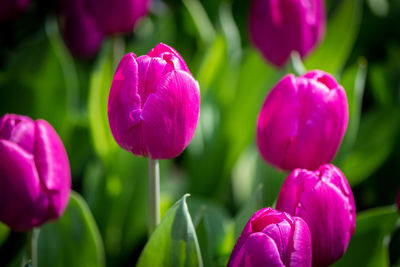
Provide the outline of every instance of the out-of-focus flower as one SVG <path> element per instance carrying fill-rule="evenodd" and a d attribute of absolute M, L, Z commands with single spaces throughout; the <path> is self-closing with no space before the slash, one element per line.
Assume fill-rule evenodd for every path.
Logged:
<path fill-rule="evenodd" d="M 95 55 L 99 49 L 102 43 L 103 37 L 103 33 L 99 30 L 95 20 L 85 9 L 82 1 L 74 0 L 70 3 L 75 2 L 75 5 L 69 7 L 69 9 L 64 10 L 64 16 L 63 29 L 62 31 L 65 42 L 71 53 L 76 56 L 84 58 L 89 58 Z"/>
<path fill-rule="evenodd" d="M 309 229 L 306 223 L 300 217 L 293 217 L 286 213 L 277 211 L 270 208 L 265 208 L 256 212 L 248 222 L 245 227 L 234 248 L 229 260 L 228 267 L 275 266 L 298 267 L 311 266 L 311 238 Z"/>
<path fill-rule="evenodd" d="M 258 118 L 257 127 L 257 144 L 263 159 L 281 169 L 290 170 L 297 168 L 303 168 L 313 170 L 325 163 L 331 162 L 337 151 L 345 132 L 348 121 L 348 110 L 346 94 L 342 86 L 338 84 L 332 76 L 316 69 L 296 78 L 291 74 L 284 77 L 270 92 L 265 100 Z"/>
<path fill-rule="evenodd" d="M 138 57 L 132 53 L 125 55 L 120 62 L 112 83 L 108 103 L 108 115 L 110 127 L 114 138 L 121 147 L 139 156 L 147 156 L 154 159 L 171 158 L 178 156 L 188 144 L 193 137 L 199 117 L 200 95 L 198 83 L 192 76 L 182 58 L 173 48 L 161 43 L 154 48 L 146 55 Z"/>
<path fill-rule="evenodd" d="M 0 1 L 0 22 L 1 22 L 14 18 L 27 9 L 31 1 L 29 0 L 4 0 Z"/>
<path fill-rule="evenodd" d="M 305 1 L 293 0 L 253 0 L 251 5 L 249 21 L 250 33 L 252 41 L 262 53 L 265 58 L 276 66 L 281 66 L 286 62 L 290 55 L 291 51 L 297 51 L 301 57 L 305 57 L 316 45 L 323 37 L 325 30 L 325 8 L 323 0 L 309 0 Z"/>
<path fill-rule="evenodd" d="M 142 17 L 147 14 L 152 1 L 150 0 L 121 0 L 117 1 L 113 0 L 87 0 L 88 7 L 96 21 L 99 28 L 103 33 L 108 35 L 112 34 L 125 33 L 130 33 L 132 32 L 137 21 Z"/>
<path fill-rule="evenodd" d="M 62 28 L 63 36 L 68 47 L 72 54 L 79 57 L 89 58 L 96 54 L 100 47 L 104 36 L 123 33 L 131 33 L 135 25 L 140 18 L 147 14 L 152 1 L 150 0 L 121 0 L 117 1 L 111 0 L 60 0 L 60 12 L 62 24 Z"/>
<path fill-rule="evenodd" d="M 11 114 L 5 114 L 0 121 L 0 220 L 16 231 L 25 231 L 41 225 L 47 221 L 56 219 L 62 215 L 68 202 L 71 185 L 70 169 L 67 155 L 62 142 L 53 128 L 44 120 L 33 121 L 29 117 Z"/>
<path fill-rule="evenodd" d="M 313 266 L 327 266 L 338 260 L 345 252 L 355 229 L 356 209 L 352 192 L 350 187 L 346 179 L 340 170 L 331 164 L 326 164 L 314 171 L 310 171 L 302 169 L 295 169 L 286 179 L 281 189 L 276 205 L 276 209 L 302 218 L 307 224 L 310 230 L 312 239 L 312 260 Z"/>

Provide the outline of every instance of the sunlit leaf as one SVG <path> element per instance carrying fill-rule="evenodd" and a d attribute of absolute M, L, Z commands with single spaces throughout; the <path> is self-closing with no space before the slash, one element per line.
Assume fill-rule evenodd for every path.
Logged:
<path fill-rule="evenodd" d="M 88 103 L 89 119 L 93 142 L 94 147 L 98 155 L 102 157 L 103 159 L 110 156 L 113 151 L 118 146 L 112 137 L 108 122 L 107 109 L 108 96 L 112 81 L 113 75 L 113 62 L 111 44 L 107 43 L 103 47 L 95 68 L 91 76 Z"/>
<path fill-rule="evenodd" d="M 97 228 L 96 224 L 84 199 L 75 192 L 71 192 L 69 203 L 63 215 L 57 221 L 44 225 L 40 230 L 38 244 L 38 266 L 90 266 L 105 266 L 105 261 L 104 250 L 101 237 Z"/>
<path fill-rule="evenodd" d="M 395 111 L 386 110 L 385 112 L 377 112 L 377 111 L 366 114 L 361 122 L 359 132 L 353 150 L 344 158 L 340 167 L 348 180 L 351 186 L 355 186 L 371 175 L 386 160 L 393 148 L 396 141 L 396 134 L 398 133 L 399 125 L 399 114 Z"/>
<path fill-rule="evenodd" d="M 352 49 L 360 27 L 362 6 L 362 0 L 342 0 L 329 18 L 325 37 L 322 43 L 310 56 L 305 62 L 307 69 L 320 69 L 328 72 L 334 74 L 340 70 L 345 64 Z"/>
<path fill-rule="evenodd" d="M 397 221 L 399 217 L 394 206 L 389 206 L 365 211 L 357 214 L 356 227 L 354 235 L 350 241 L 349 245 L 345 254 L 342 259 L 337 262 L 334 266 L 368 266 L 372 267 L 377 266 L 390 266 L 388 254 L 388 243 L 386 239 L 390 233 L 394 231 Z"/>
<path fill-rule="evenodd" d="M 185 195 L 177 202 L 173 206 L 162 219 L 159 225 L 151 236 L 140 257 L 137 266 L 139 267 L 152 266 L 156 267 L 161 266 L 203 266 L 202 259 L 195 231 L 190 214 L 189 213 L 186 202 L 187 195 Z"/>

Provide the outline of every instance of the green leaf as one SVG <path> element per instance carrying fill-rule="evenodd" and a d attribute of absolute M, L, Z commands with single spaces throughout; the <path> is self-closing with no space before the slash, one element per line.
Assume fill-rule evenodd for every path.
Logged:
<path fill-rule="evenodd" d="M 4 224 L 0 222 L 0 246 L 4 243 L 8 236 L 9 236 L 10 232 L 9 228 Z"/>
<path fill-rule="evenodd" d="M 222 65 L 225 59 L 226 49 L 226 44 L 224 39 L 222 35 L 218 34 L 212 43 L 208 47 L 202 59 L 200 67 L 196 77 L 199 83 L 201 90 L 202 96 L 206 93 L 210 87 L 212 82 L 215 78 L 219 72 Z"/>
<path fill-rule="evenodd" d="M 230 255 L 231 250 L 234 244 L 233 236 L 229 228 L 231 221 L 225 209 L 221 206 L 207 200 L 196 198 L 190 198 L 188 203 L 190 213 L 192 216 L 198 239 L 202 257 L 203 255 L 204 266 L 218 266 L 222 261 L 224 266 L 226 266 L 225 258 Z M 227 247 L 227 238 L 231 240 L 231 244 Z"/>
<path fill-rule="evenodd" d="M 83 181 L 82 191 L 90 206 L 94 216 L 98 222 L 100 231 L 104 239 L 104 243 L 107 253 L 107 260 L 111 261 L 116 260 L 124 259 L 127 255 L 138 242 L 145 237 L 146 233 L 147 183 L 147 169 L 146 158 L 140 157 L 136 157 L 130 153 L 122 149 L 118 149 L 112 154 L 113 161 L 108 163 L 108 168 L 103 168 L 101 162 L 94 162 L 88 166 Z M 140 206 L 134 203 L 142 203 Z"/>
<path fill-rule="evenodd" d="M 162 219 L 162 220 L 150 238 L 143 251 L 136 266 L 141 267 L 154 266 L 152 267 L 165 266 L 203 266 L 202 259 L 196 234 L 186 203 L 186 199 L 189 195 L 184 195 L 180 200 L 175 203 Z"/>
<path fill-rule="evenodd" d="M 340 83 L 344 88 L 346 92 L 348 102 L 349 112 L 349 118 L 348 127 L 344 138 L 339 151 L 335 159 L 335 164 L 340 164 L 340 161 L 353 147 L 357 137 L 361 117 L 362 101 L 364 93 L 365 84 L 367 71 L 367 64 L 364 58 L 360 58 L 357 65 L 352 66 L 343 73 Z"/>
<path fill-rule="evenodd" d="M 249 49 L 244 57 L 244 61 L 239 75 L 238 86 L 234 99 L 221 120 L 223 123 L 223 132 L 228 138 L 230 147 L 227 162 L 227 169 L 229 170 L 233 167 L 243 150 L 251 143 L 254 138 L 255 134 L 257 116 L 261 108 L 262 104 L 268 93 L 272 89 L 273 85 L 281 76 L 279 72 L 267 65 L 257 52 Z M 249 127 L 244 127 L 245 124 Z"/>
<path fill-rule="evenodd" d="M 90 79 L 90 83 L 88 104 L 90 127 L 96 153 L 103 159 L 109 157 L 117 145 L 113 138 L 109 127 L 107 111 L 108 96 L 113 77 L 113 62 L 111 44 L 109 41 L 108 43 L 104 44 L 96 65 Z"/>
<path fill-rule="evenodd" d="M 244 228 L 244 227 L 249 220 L 254 214 L 254 213 L 260 209 L 265 207 L 264 204 L 262 194 L 262 190 L 263 186 L 260 184 L 254 193 L 252 197 L 241 209 L 235 218 L 235 223 L 234 234 L 235 240 L 237 240 Z"/>
<path fill-rule="evenodd" d="M 183 3 L 191 17 L 194 24 L 198 33 L 198 36 L 201 41 L 205 43 L 209 43 L 214 39 L 215 35 L 215 31 L 211 22 L 209 19 L 206 11 L 199 0 L 183 0 Z"/>
<path fill-rule="evenodd" d="M 95 222 L 85 201 L 78 193 L 71 191 L 69 203 L 63 215 L 57 221 L 44 225 L 40 230 L 38 244 L 38 266 L 103 266 L 105 265 L 104 251 L 101 238 Z"/>
<path fill-rule="evenodd" d="M 325 38 L 322 43 L 317 49 L 305 62 L 306 68 L 309 69 L 321 69 L 327 72 L 334 74 L 342 68 L 346 62 L 349 55 L 352 49 L 360 27 L 362 6 L 362 0 L 341 0 L 339 4 L 331 17 L 329 17 Z"/>
<path fill-rule="evenodd" d="M 399 217 L 396 208 L 393 206 L 389 206 L 365 211 L 357 214 L 356 227 L 354 235 L 350 241 L 348 248 L 342 259 L 337 262 L 334 266 L 390 266 L 388 252 L 388 242 L 384 239 L 395 230 L 397 220 Z"/>
<path fill-rule="evenodd" d="M 396 137 L 399 127 L 399 114 L 394 110 L 384 110 L 382 111 L 375 111 L 365 115 L 362 120 L 356 142 L 353 149 L 344 159 L 340 167 L 348 180 L 351 186 L 355 186 L 371 175 L 376 170 L 377 170 L 388 157 L 393 148 L 396 141 Z"/>

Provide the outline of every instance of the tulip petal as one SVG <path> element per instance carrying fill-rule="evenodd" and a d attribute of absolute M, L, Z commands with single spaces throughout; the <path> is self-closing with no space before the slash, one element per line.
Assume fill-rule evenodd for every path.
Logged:
<path fill-rule="evenodd" d="M 257 124 L 257 143 L 261 154 L 265 160 L 284 169 L 289 169 L 297 163 L 288 161 L 287 156 L 287 150 L 296 137 L 298 132 L 299 119 L 298 114 L 300 110 L 300 105 L 298 97 L 297 89 L 295 86 L 295 77 L 291 74 L 284 77 L 274 88 L 269 94 L 264 103 L 260 112 Z"/>
<path fill-rule="evenodd" d="M 156 92 L 158 84 L 162 76 L 169 72 L 173 70 L 173 67 L 161 58 L 155 57 L 152 58 L 146 55 L 137 58 L 139 83 L 138 86 L 138 93 L 141 97 L 142 108 L 147 99 L 149 95 Z"/>
<path fill-rule="evenodd" d="M 42 198 L 41 194 L 39 177 L 34 162 L 33 155 L 28 153 L 17 145 L 11 142 L 4 140 L 0 140 L 0 185 L 0 220 L 10 226 L 13 230 L 22 231 L 30 229 L 40 223 L 40 219 L 43 215 L 42 208 L 47 206 L 46 200 Z"/>
<path fill-rule="evenodd" d="M 147 150 L 143 142 L 141 124 L 142 123 L 141 116 L 141 98 L 138 93 L 138 84 L 139 80 L 138 75 L 138 65 L 136 61 L 136 57 L 132 52 L 123 57 L 114 76 L 109 95 L 108 106 L 108 115 L 110 127 L 113 136 L 119 145 L 137 155 L 147 155 Z"/>
<path fill-rule="evenodd" d="M 245 251 L 244 256 L 245 262 L 249 262 L 252 264 L 249 266 L 280 266 L 284 267 L 285 266 L 281 260 L 280 256 L 279 251 L 273 239 L 265 234 L 258 232 L 259 233 L 254 233 L 249 236 L 244 245 L 243 248 Z"/>
<path fill-rule="evenodd" d="M 284 220 L 279 223 L 275 224 L 270 224 L 261 231 L 274 240 L 280 256 L 283 263 L 286 263 L 288 258 L 289 252 L 290 241 L 292 236 L 292 225 L 286 220 Z"/>
<path fill-rule="evenodd" d="M 173 71 L 162 77 L 157 87 L 156 92 L 150 95 L 143 107 L 142 115 L 143 123 L 143 134 L 144 140 L 151 158 L 170 158 L 175 157 L 180 154 L 190 141 L 194 134 L 197 124 L 199 116 L 199 112 L 200 94 L 198 84 L 189 73 L 181 71 Z"/>
<path fill-rule="evenodd" d="M 0 139 L 9 141 L 17 145 L 22 148 L 27 152 L 31 154 L 33 153 L 35 127 L 34 122 L 32 119 L 26 116 L 22 116 L 14 114 L 7 114 L 3 116 L 0 122 Z"/>
<path fill-rule="evenodd" d="M 309 228 L 304 220 L 298 217 L 294 217 L 294 227 L 292 239 L 292 245 L 289 262 L 288 266 L 311 266 L 312 261 L 312 257 L 311 236 Z"/>
<path fill-rule="evenodd" d="M 174 67 L 175 70 L 181 70 L 190 73 L 190 72 L 185 62 L 178 52 L 173 48 L 163 43 L 160 43 L 152 49 L 147 55 L 151 57 L 158 57 L 162 58 L 167 61 L 172 63 Z"/>
<path fill-rule="evenodd" d="M 45 120 L 36 120 L 36 134 L 34 159 L 42 186 L 42 190 L 44 190 L 48 196 L 50 201 L 46 220 L 49 220 L 57 218 L 62 214 L 68 202 L 71 185 L 71 178 L 68 158 L 62 142 L 53 128 Z"/>
<path fill-rule="evenodd" d="M 291 168 L 299 167 L 314 170 L 318 168 L 321 164 L 330 162 L 334 156 L 344 135 L 348 120 L 347 113 L 347 100 L 343 88 L 339 88 L 330 89 L 323 84 L 312 80 L 306 80 L 300 77 L 296 80 L 298 91 L 298 96 L 301 102 L 301 107 L 298 115 L 299 119 L 299 126 L 297 134 L 293 141 L 288 148 L 287 155 L 293 155 L 289 158 L 296 158 L 298 162 L 290 164 Z M 325 148 L 321 154 L 321 147 Z"/>

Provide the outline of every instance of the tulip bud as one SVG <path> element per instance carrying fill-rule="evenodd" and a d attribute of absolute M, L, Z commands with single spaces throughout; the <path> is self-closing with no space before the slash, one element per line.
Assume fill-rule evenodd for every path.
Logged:
<path fill-rule="evenodd" d="M 323 37 L 325 30 L 325 9 L 323 0 L 310 0 L 306 1 L 292 0 L 253 0 L 250 10 L 250 16 L 249 23 L 251 39 L 255 45 L 262 53 L 265 58 L 276 66 L 282 66 L 288 59 L 292 51 L 297 51 L 301 57 L 305 57 L 316 45 Z"/>
<path fill-rule="evenodd" d="M 302 169 L 295 169 L 286 179 L 281 189 L 276 205 L 276 209 L 304 219 L 310 229 L 312 241 L 312 257 L 313 266 L 326 266 L 331 264 L 338 260 L 343 255 L 354 232 L 355 228 L 356 209 L 352 192 L 350 187 L 346 179 L 340 170 L 334 166 L 329 164 L 325 164 L 315 171 L 310 171 Z"/>
<path fill-rule="evenodd" d="M 56 219 L 62 215 L 68 202 L 71 185 L 70 169 L 66 152 L 62 143 L 54 129 L 44 120 L 33 121 L 29 117 L 11 114 L 5 114 L 0 121 L 0 220 L 16 231 L 25 231 L 41 225 L 47 221 Z"/>
<path fill-rule="evenodd" d="M 193 137 L 199 117 L 200 97 L 199 86 L 190 73 L 184 61 L 178 53 L 170 47 L 161 43 L 154 48 L 146 55 L 138 57 L 132 53 L 125 55 L 120 62 L 112 83 L 108 103 L 108 115 L 111 131 L 115 139 L 120 146 L 138 156 L 148 156 L 154 159 L 171 158 L 178 156 L 188 144 Z"/>
<path fill-rule="evenodd" d="M 4 0 L 0 1 L 0 22 L 1 22 L 14 18 L 27 9 L 30 3 L 30 0 Z"/>
<path fill-rule="evenodd" d="M 92 16 L 84 9 L 84 2 L 75 0 L 71 2 L 69 7 L 64 9 L 63 37 L 67 46 L 72 54 L 78 57 L 89 58 L 95 55 L 99 49 L 102 43 L 103 35 L 97 26 L 96 22 Z"/>
<path fill-rule="evenodd" d="M 113 0 L 87 0 L 88 6 L 97 22 L 100 30 L 107 35 L 119 33 L 131 33 L 137 21 L 142 17 L 147 14 L 152 1 L 150 0 L 121 0 L 117 1 Z"/>
<path fill-rule="evenodd" d="M 239 267 L 244 266 L 248 267 L 269 266 L 277 266 L 298 267 L 311 266 L 311 239 L 310 232 L 307 225 L 301 218 L 293 217 L 286 213 L 277 211 L 270 208 L 265 208 L 256 212 L 248 222 L 245 227 L 234 248 L 229 260 L 228 267 Z"/>
<path fill-rule="evenodd" d="M 346 94 L 344 90 L 331 75 L 316 69 L 296 78 L 291 74 L 284 77 L 270 92 L 265 100 L 258 118 L 257 129 L 257 145 L 264 160 L 284 170 L 292 170 L 296 168 L 302 168 L 314 170 L 323 164 L 331 162 L 337 151 L 345 132 L 348 121 L 348 110 Z"/>

